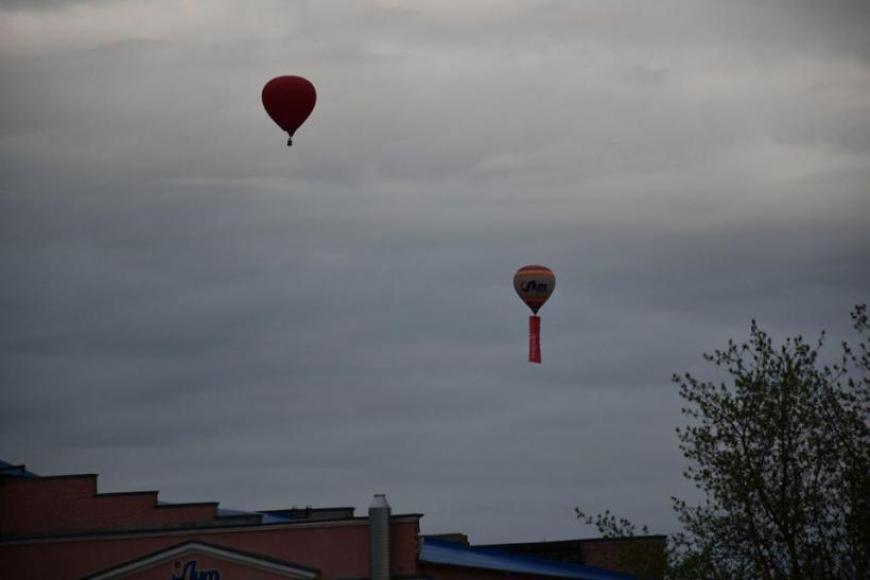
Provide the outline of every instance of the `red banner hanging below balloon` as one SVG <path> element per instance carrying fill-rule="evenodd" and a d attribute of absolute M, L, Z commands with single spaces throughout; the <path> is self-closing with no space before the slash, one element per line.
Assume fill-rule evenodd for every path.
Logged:
<path fill-rule="evenodd" d="M 529 317 L 529 362 L 536 363 L 541 363 L 540 336 L 540 317 L 533 315 Z"/>

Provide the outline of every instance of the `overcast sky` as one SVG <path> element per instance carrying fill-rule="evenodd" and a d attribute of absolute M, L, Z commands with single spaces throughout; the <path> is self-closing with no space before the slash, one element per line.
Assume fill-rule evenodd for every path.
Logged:
<path fill-rule="evenodd" d="M 752 317 L 777 337 L 795 334 L 847 336 L 850 308 L 870 295 L 870 3 L 863 0 L 819 1 L 292 0 L 0 1 L 0 457 L 47 474 L 97 472 L 101 492 L 159 488 L 164 501 L 213 501 L 238 509 L 347 505 L 365 510 L 373 493 L 386 493 L 395 512 L 423 512 L 423 532 L 466 531 L 474 542 L 553 540 L 596 535 L 574 518 L 573 505 L 594 512 L 609 508 L 662 533 L 675 529 L 669 496 L 691 496 L 673 429 L 682 422 L 672 372 L 712 375 L 700 354 L 747 336 Z M 262 84 L 282 74 L 304 75 L 318 87 L 318 105 L 290 148 L 261 108 Z M 527 311 L 510 284 L 515 269 L 530 262 L 548 265 L 557 275 L 556 291 L 542 311 L 543 366 L 527 363 Z"/>

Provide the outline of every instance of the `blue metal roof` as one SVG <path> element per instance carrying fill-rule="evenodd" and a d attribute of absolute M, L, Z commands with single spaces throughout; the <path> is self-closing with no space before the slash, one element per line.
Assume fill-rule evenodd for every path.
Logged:
<path fill-rule="evenodd" d="M 218 507 L 217 512 L 218 517 L 248 516 L 258 515 L 256 513 L 252 512 L 231 509 L 220 507 Z"/>
<path fill-rule="evenodd" d="M 33 478 L 40 477 L 36 474 L 26 470 L 24 465 L 14 465 L 0 459 L 0 475 L 11 477 Z"/>
<path fill-rule="evenodd" d="M 500 549 L 468 547 L 461 543 L 427 537 L 422 537 L 420 560 L 427 563 L 467 567 L 566 578 L 586 580 L 632 580 L 634 576 L 593 567 L 515 554 Z"/>
<path fill-rule="evenodd" d="M 265 524 L 282 523 L 286 523 L 294 521 L 293 519 L 288 517 L 273 513 L 267 512 L 263 512 L 259 514 L 262 515 L 262 523 Z"/>
<path fill-rule="evenodd" d="M 228 517 L 235 516 L 260 516 L 262 524 L 286 523 L 294 521 L 292 518 L 287 517 L 276 514 L 264 512 L 256 512 L 237 510 L 218 507 L 218 516 Z"/>

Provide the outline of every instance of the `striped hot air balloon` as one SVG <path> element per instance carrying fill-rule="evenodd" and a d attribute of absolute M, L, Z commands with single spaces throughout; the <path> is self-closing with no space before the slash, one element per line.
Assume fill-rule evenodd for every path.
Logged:
<path fill-rule="evenodd" d="M 529 318 L 529 362 L 541 363 L 540 340 L 540 319 L 537 315 L 538 311 L 549 298 L 555 287 L 555 275 L 549 268 L 538 265 L 527 265 L 518 269 L 513 278 L 514 288 L 522 301 L 532 310 L 533 314 Z"/>

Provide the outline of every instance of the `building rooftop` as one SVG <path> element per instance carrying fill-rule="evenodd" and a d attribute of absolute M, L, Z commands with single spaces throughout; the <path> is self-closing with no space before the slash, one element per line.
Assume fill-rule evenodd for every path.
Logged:
<path fill-rule="evenodd" d="M 25 465 L 16 465 L 0 460 L 0 477 L 9 477 L 28 478 L 39 477 L 34 473 L 30 472 L 25 469 Z"/>
<path fill-rule="evenodd" d="M 460 542 L 425 536 L 421 540 L 420 561 L 431 564 L 477 568 L 504 572 L 533 574 L 547 576 L 585 580 L 628 580 L 634 578 L 634 576 L 588 566 L 514 554 L 500 549 L 468 546 Z"/>
<path fill-rule="evenodd" d="M 86 536 L 93 537 L 122 534 L 141 536 L 174 533 L 184 530 L 199 530 L 203 533 L 223 533 L 216 530 L 238 531 L 327 526 L 355 526 L 365 524 L 366 517 L 355 517 L 353 507 L 300 507 L 255 511 L 222 508 L 215 502 L 179 503 L 159 501 L 157 491 L 98 492 L 96 474 L 41 476 L 26 470 L 25 466 L 0 460 L 0 482 L 7 495 L 1 507 L 7 516 L 5 526 L 0 527 L 0 540 L 17 541 Z M 599 567 L 609 566 L 606 560 L 587 558 L 584 551 L 588 541 L 577 540 L 481 546 L 470 545 L 465 534 L 443 534 L 439 536 L 419 536 L 419 564 L 423 566 L 461 568 L 499 573 L 585 580 L 628 580 L 635 576 Z M 409 517 L 420 518 L 421 514 L 392 515 L 394 522 Z M 35 517 L 30 504 L 45 506 L 44 512 Z M 16 501 L 21 497 L 31 498 L 29 502 Z"/>

